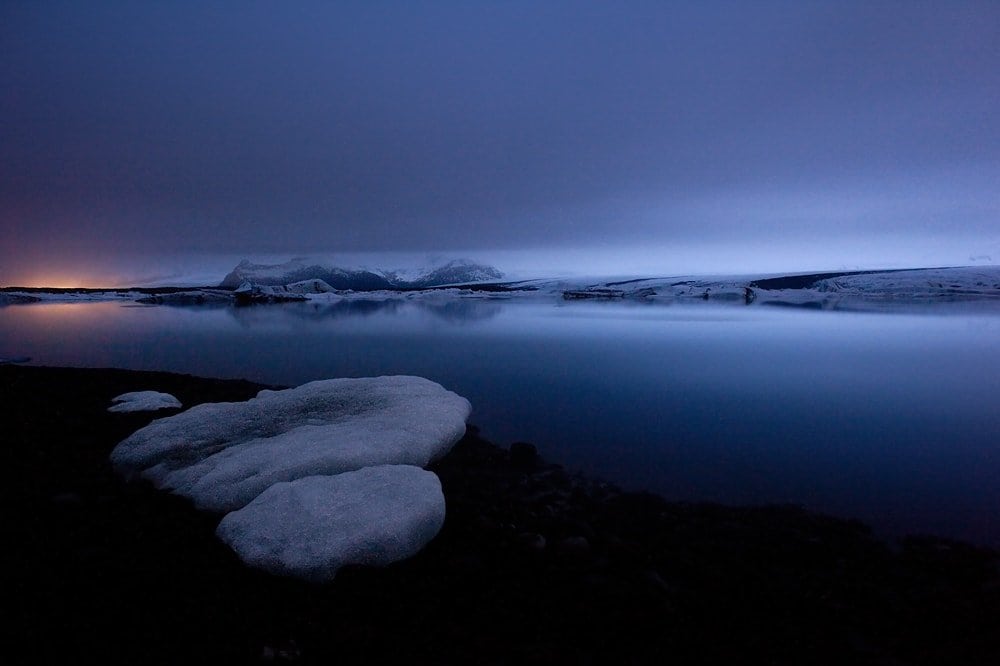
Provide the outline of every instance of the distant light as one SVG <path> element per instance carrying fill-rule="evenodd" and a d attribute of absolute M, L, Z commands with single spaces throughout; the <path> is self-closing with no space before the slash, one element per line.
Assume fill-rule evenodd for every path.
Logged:
<path fill-rule="evenodd" d="M 93 280 L 77 277 L 55 276 L 33 277 L 24 283 L 16 286 L 21 286 L 35 288 L 69 289 L 80 288 L 80 289 L 93 288 L 95 284 Z"/>

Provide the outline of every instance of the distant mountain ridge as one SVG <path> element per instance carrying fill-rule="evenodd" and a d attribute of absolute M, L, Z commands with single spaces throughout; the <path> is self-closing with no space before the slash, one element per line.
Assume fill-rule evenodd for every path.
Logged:
<path fill-rule="evenodd" d="M 296 258 L 281 264 L 260 264 L 244 259 L 221 281 L 220 288 L 236 288 L 248 280 L 251 284 L 276 286 L 309 280 L 322 280 L 335 289 L 341 290 L 370 291 L 385 289 L 401 289 L 424 288 L 455 284 L 480 282 L 503 279 L 503 273 L 494 267 L 464 259 L 456 259 L 414 270 L 391 270 L 364 268 L 344 268 Z"/>

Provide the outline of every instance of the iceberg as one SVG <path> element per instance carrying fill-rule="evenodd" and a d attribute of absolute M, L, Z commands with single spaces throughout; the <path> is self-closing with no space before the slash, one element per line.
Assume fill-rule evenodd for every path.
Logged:
<path fill-rule="evenodd" d="M 119 443 L 111 453 L 111 463 L 125 478 L 141 476 L 157 487 L 191 499 L 198 508 L 226 514 L 216 532 L 249 565 L 314 581 L 332 579 L 343 564 L 384 564 L 413 555 L 429 542 L 443 526 L 445 507 L 439 479 L 421 468 L 444 454 L 464 435 L 472 405 L 464 398 L 427 379 L 410 375 L 319 380 L 286 390 L 264 390 L 247 402 L 201 404 L 174 416 L 156 420 Z"/>
<path fill-rule="evenodd" d="M 154 411 L 162 409 L 178 409 L 182 407 L 181 402 L 171 394 L 154 391 L 139 391 L 118 395 L 112 399 L 112 405 L 107 411 L 117 413 L 147 411 Z"/>
<path fill-rule="evenodd" d="M 217 536 L 231 547 L 246 564 L 275 574 L 292 576 L 316 582 L 331 580 L 342 566 L 349 564 L 380 566 L 416 555 L 440 530 L 445 520 L 445 502 L 438 477 L 431 472 L 410 465 L 386 465 L 366 468 L 333 476 L 313 476 L 271 486 L 246 506 L 225 516 L 216 529 Z"/>
<path fill-rule="evenodd" d="M 242 507 L 273 484 L 316 475 L 331 475 L 375 465 L 390 464 L 426 465 L 444 454 L 463 436 L 471 406 L 467 400 L 426 379 L 407 375 L 372 378 L 320 380 L 282 391 L 265 390 L 245 403 L 204 403 L 170 418 L 158 420 L 130 435 L 115 448 L 110 457 L 116 469 L 127 477 L 140 476 L 152 482 L 154 486 L 190 498 L 198 508 L 225 513 Z"/>
<path fill-rule="evenodd" d="M 359 267 L 342 267 L 303 258 L 296 258 L 282 264 L 259 264 L 244 260 L 222 279 L 220 286 L 224 288 L 238 289 L 245 283 L 256 286 L 280 286 L 317 281 L 325 282 L 327 288 L 338 290 L 371 291 L 405 289 L 418 289 L 447 285 L 495 281 L 503 278 L 503 273 L 491 266 L 477 263 L 467 259 L 455 259 L 408 270 Z"/>

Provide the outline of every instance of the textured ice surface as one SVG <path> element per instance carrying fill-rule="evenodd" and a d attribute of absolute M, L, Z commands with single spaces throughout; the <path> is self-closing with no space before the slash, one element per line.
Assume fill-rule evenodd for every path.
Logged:
<path fill-rule="evenodd" d="M 108 412 L 126 412 L 153 411 L 161 409 L 182 408 L 180 401 L 171 394 L 154 391 L 139 391 L 122 394 L 112 399 L 112 406 L 108 408 Z"/>
<path fill-rule="evenodd" d="M 158 487 L 191 498 L 199 508 L 222 512 L 241 507 L 275 483 L 316 475 L 332 475 L 373 465 L 400 464 L 423 466 L 446 453 L 462 437 L 471 407 L 467 400 L 426 379 L 407 375 L 370 378 L 321 380 L 283 391 L 264 390 L 248 402 L 201 404 L 175 416 L 158 420 L 134 433 L 115 448 L 110 457 L 117 470 L 129 477 L 139 473 Z"/>
<path fill-rule="evenodd" d="M 126 476 L 141 475 L 159 487 L 191 498 L 198 507 L 227 513 L 216 532 L 248 565 L 313 581 L 330 580 L 344 564 L 385 564 L 414 555 L 437 534 L 444 522 L 445 505 L 440 483 L 435 474 L 419 468 L 447 452 L 463 434 L 471 407 L 467 400 L 426 379 L 409 375 L 371 378 L 322 380 L 281 391 L 264 390 L 248 402 L 201 404 L 173 417 L 159 419 L 122 441 L 110 455 L 115 468 Z"/>
<path fill-rule="evenodd" d="M 816 291 L 894 298 L 935 298 L 1000 297 L 1000 271 L 995 267 L 960 267 L 953 268 L 910 270 L 848 275 L 818 281 L 813 287 Z"/>
<path fill-rule="evenodd" d="M 995 308 L 1000 302 L 1000 266 L 982 266 L 852 273 L 817 277 L 815 281 L 793 288 L 781 284 L 782 280 L 763 281 L 764 288 L 755 290 L 756 302 L 761 304 L 794 305 L 823 309 L 868 310 L 912 309 L 934 305 L 947 307 L 970 305 L 980 308 Z"/>
<path fill-rule="evenodd" d="M 217 535 L 234 550 L 246 564 L 274 573 L 317 581 L 331 580 L 339 568 L 347 564 L 383 565 L 412 556 L 425 546 L 442 527 L 445 516 L 445 502 L 437 475 L 410 465 L 382 465 L 331 476 L 313 476 L 273 485 L 246 506 L 225 516 L 216 530 Z"/>

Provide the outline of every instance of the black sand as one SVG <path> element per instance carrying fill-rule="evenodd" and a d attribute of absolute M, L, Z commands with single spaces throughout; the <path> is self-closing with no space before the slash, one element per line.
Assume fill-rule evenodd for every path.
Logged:
<path fill-rule="evenodd" d="M 449 505 L 443 532 L 417 557 L 384 569 L 344 569 L 331 585 L 308 585 L 247 570 L 212 534 L 218 517 L 195 512 L 186 501 L 114 477 L 106 458 L 116 443 L 153 417 L 107 413 L 111 397 L 126 391 L 153 389 L 173 393 L 185 404 L 250 398 L 260 387 L 249 383 L 130 371 L 0 366 L 6 508 L 7 582 L 4 589 L 8 634 L 1 659 L 8 664 L 78 663 L 85 660 L 103 664 L 260 663 L 597 664 L 1000 664 L 1000 582 L 997 553 L 935 538 L 912 538 L 895 545 L 878 542 L 862 524 L 813 514 L 793 507 L 745 508 L 669 503 L 651 495 L 622 493 L 604 483 L 568 476 L 558 467 L 533 460 L 528 446 L 511 453 L 477 437 L 474 428 L 436 467 Z"/>

